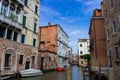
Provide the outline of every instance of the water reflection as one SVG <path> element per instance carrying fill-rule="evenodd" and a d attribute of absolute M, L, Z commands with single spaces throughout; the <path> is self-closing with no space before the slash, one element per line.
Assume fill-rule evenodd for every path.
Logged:
<path fill-rule="evenodd" d="M 67 67 L 66 74 L 66 80 L 72 80 L 72 74 L 71 67 L 69 67 L 68 69 Z"/>
<path fill-rule="evenodd" d="M 66 80 L 66 71 L 62 72 L 51 71 L 53 72 L 44 73 L 44 75 L 42 76 L 33 77 L 27 78 L 19 78 L 9 79 L 12 80 Z M 69 78 L 69 80 L 70 80 L 70 79 Z"/>
<path fill-rule="evenodd" d="M 73 66 L 72 69 L 72 80 L 83 80 L 81 78 L 80 71 L 78 66 Z"/>
<path fill-rule="evenodd" d="M 62 72 L 58 72 L 54 71 L 45 73 L 44 74 L 43 76 L 32 77 L 28 78 L 21 78 L 9 79 L 12 80 L 82 80 L 81 75 L 82 77 L 80 70 L 81 69 L 77 66 L 75 66 L 67 68 L 67 70 Z"/>
<path fill-rule="evenodd" d="M 59 72 L 53 71 L 55 72 L 44 73 L 43 80 L 66 80 L 66 75 L 65 71 L 63 72 Z"/>

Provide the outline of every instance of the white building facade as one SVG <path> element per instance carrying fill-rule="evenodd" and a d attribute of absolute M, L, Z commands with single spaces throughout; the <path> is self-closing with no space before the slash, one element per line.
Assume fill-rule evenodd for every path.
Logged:
<path fill-rule="evenodd" d="M 89 51 L 89 39 L 79 39 L 78 42 L 78 52 L 79 56 L 86 54 L 90 54 Z"/>
<path fill-rule="evenodd" d="M 83 56 L 81 55 L 90 54 L 89 49 L 89 39 L 78 39 L 78 48 L 79 62 L 79 66 L 85 67 L 86 65 L 87 67 L 87 61 L 82 57 Z"/>
<path fill-rule="evenodd" d="M 60 26 L 59 24 L 58 27 L 58 31 L 57 31 L 58 33 L 57 37 L 58 35 L 57 39 L 58 37 L 57 42 L 58 47 L 57 52 L 57 59 L 58 67 L 62 67 L 67 66 L 69 62 L 67 61 L 69 61 L 68 58 L 69 57 L 68 54 L 68 44 L 69 38 L 67 34 L 65 32 Z"/>

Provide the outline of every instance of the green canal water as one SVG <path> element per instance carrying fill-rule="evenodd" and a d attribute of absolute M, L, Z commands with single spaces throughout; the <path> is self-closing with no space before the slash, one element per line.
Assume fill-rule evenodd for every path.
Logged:
<path fill-rule="evenodd" d="M 53 72 L 44 73 L 44 75 L 42 76 L 33 77 L 27 78 L 18 78 L 8 79 L 11 80 L 83 80 L 83 77 L 82 72 L 78 66 L 74 66 L 70 68 L 69 68 L 65 71 L 61 72 L 51 71 Z"/>

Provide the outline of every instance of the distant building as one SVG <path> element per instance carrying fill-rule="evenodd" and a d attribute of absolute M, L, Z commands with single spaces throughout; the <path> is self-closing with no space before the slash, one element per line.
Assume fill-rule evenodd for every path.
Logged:
<path fill-rule="evenodd" d="M 89 49 L 89 39 L 78 39 L 78 52 L 79 56 L 86 54 L 90 54 Z"/>
<path fill-rule="evenodd" d="M 83 67 L 87 66 L 87 60 L 83 59 L 82 55 L 89 54 L 90 54 L 89 49 L 89 39 L 78 39 L 78 48 L 79 62 L 79 66 L 85 66 Z"/>
<path fill-rule="evenodd" d="M 39 16 L 39 0 L 4 0 L 0 0 L 0 66 L 1 74 L 4 75 L 12 74 L 25 69 L 32 68 L 37 68 L 37 63 L 38 47 L 37 42 L 38 44 L 38 32 Z"/>
<path fill-rule="evenodd" d="M 103 8 L 102 3 L 101 5 L 101 9 L 96 9 L 93 11 L 93 15 L 90 22 L 89 34 L 90 40 L 90 46 L 91 60 L 91 68 L 93 72 L 99 71 L 100 66 L 101 67 L 101 71 L 102 73 L 106 73 L 105 70 L 107 70 L 107 57 L 106 42 L 106 36 L 104 23 Z"/>
<path fill-rule="evenodd" d="M 107 52 L 108 61 L 108 65 L 110 72 L 112 69 L 113 73 L 115 79 L 113 79 L 113 77 L 111 77 L 112 79 L 111 80 L 120 80 L 120 0 L 103 0 L 103 7 L 104 11 L 105 25 L 106 33 L 107 37 L 106 35 Z M 108 73 L 111 74 L 112 72 Z M 110 76 L 112 75 L 108 75 Z"/>
<path fill-rule="evenodd" d="M 72 56 L 73 52 L 71 47 L 69 47 L 68 50 L 68 59 L 70 61 L 68 61 L 70 65 L 72 62 Z"/>
<path fill-rule="evenodd" d="M 40 29 L 40 35 L 41 33 L 40 38 L 40 49 L 44 49 L 43 48 L 48 51 L 53 52 L 55 52 L 53 53 L 57 56 L 55 58 L 57 62 L 57 66 L 62 67 L 66 65 L 68 65 L 68 41 L 69 37 L 68 36 L 65 32 L 60 25 L 56 24 L 54 25 L 50 25 L 52 24 L 48 23 L 48 26 L 41 26 Z"/>

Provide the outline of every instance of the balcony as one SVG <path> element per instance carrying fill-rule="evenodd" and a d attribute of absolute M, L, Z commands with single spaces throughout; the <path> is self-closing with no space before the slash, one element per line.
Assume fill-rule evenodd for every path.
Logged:
<path fill-rule="evenodd" d="M 17 0 L 19 4 L 20 3 L 23 7 L 24 5 L 24 0 Z"/>
<path fill-rule="evenodd" d="M 4 14 L 0 14 L 0 21 L 4 23 L 8 24 L 16 28 L 21 30 L 22 28 L 22 24 L 18 23 L 18 22 L 15 18 L 18 16 L 13 15 L 10 17 L 9 17 Z"/>

